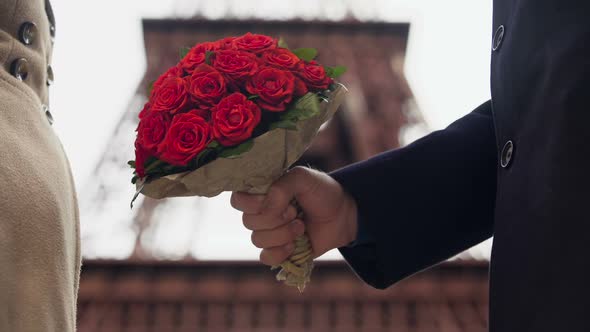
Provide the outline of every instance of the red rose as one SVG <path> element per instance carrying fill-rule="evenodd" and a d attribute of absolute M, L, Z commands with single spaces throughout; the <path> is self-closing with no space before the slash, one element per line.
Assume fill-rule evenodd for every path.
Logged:
<path fill-rule="evenodd" d="M 239 50 L 246 51 L 258 54 L 267 50 L 272 49 L 277 47 L 277 40 L 265 35 L 246 33 L 244 36 L 238 37 L 233 41 L 232 45 L 234 49 Z"/>
<path fill-rule="evenodd" d="M 225 80 L 222 74 L 209 65 L 203 64 L 196 68 L 189 80 L 189 92 L 193 101 L 195 102 L 197 107 L 203 109 L 209 109 L 220 101 L 223 96 L 225 95 L 227 90 Z"/>
<path fill-rule="evenodd" d="M 324 67 L 313 61 L 307 63 L 303 63 L 298 71 L 296 71 L 297 76 L 301 78 L 308 87 L 309 89 L 318 90 L 326 90 L 332 81 L 332 79 L 326 75 Z"/>
<path fill-rule="evenodd" d="M 219 44 L 219 48 L 222 50 L 228 49 L 232 49 L 232 47 L 233 41 L 237 38 L 235 37 L 227 37 L 218 41 Z"/>
<path fill-rule="evenodd" d="M 138 140 L 144 149 L 153 155 L 156 154 L 158 146 L 163 142 L 173 117 L 168 112 L 152 112 L 145 116 L 140 122 L 138 129 Z"/>
<path fill-rule="evenodd" d="M 266 51 L 262 54 L 262 58 L 267 65 L 278 68 L 291 71 L 298 70 L 302 66 L 302 62 L 297 56 L 287 49 L 283 48 L 277 48 Z M 308 89 L 306 85 L 299 77 L 295 76 L 295 96 L 301 96 L 307 93 Z"/>
<path fill-rule="evenodd" d="M 170 68 L 153 83 L 152 88 L 152 94 L 151 92 L 152 96 L 156 90 L 162 85 L 163 81 L 170 77 L 182 77 L 184 73 L 182 69 L 183 68 L 177 67 L 179 66 L 175 66 Z"/>
<path fill-rule="evenodd" d="M 165 139 L 163 143 L 158 147 L 159 159 L 173 165 L 185 166 L 201 152 L 204 150 L 211 140 L 211 130 L 209 125 L 206 120 L 194 112 L 190 112 L 177 115 L 173 119 Z"/>
<path fill-rule="evenodd" d="M 250 138 L 255 127 L 260 123 L 261 117 L 261 109 L 244 95 L 240 93 L 234 93 L 220 101 L 214 110 L 213 114 L 213 135 L 221 145 L 228 146 L 236 145 Z"/>
<path fill-rule="evenodd" d="M 215 51 L 219 49 L 219 44 L 215 42 L 207 42 L 198 44 L 193 47 L 180 62 L 179 66 L 186 72 L 190 74 L 201 64 L 205 63 L 207 51 Z"/>
<path fill-rule="evenodd" d="M 303 80 L 296 75 L 294 75 L 295 79 L 295 90 L 294 94 L 297 96 L 302 96 L 306 94 L 309 90 L 307 86 Z"/>
<path fill-rule="evenodd" d="M 291 72 L 269 67 L 263 67 L 253 76 L 252 80 L 247 83 L 246 88 L 249 93 L 259 96 L 255 100 L 258 105 L 264 109 L 276 112 L 284 111 L 288 103 L 292 101 L 293 95 L 295 91 L 295 77 Z"/>
<path fill-rule="evenodd" d="M 139 119 L 141 119 L 151 112 L 151 104 L 148 102 L 147 101 L 143 108 L 139 113 L 138 115 Z"/>
<path fill-rule="evenodd" d="M 283 48 L 277 48 L 265 52 L 261 55 L 267 65 L 283 69 L 291 70 L 296 68 L 296 67 L 301 61 L 297 56 L 287 49 Z"/>
<path fill-rule="evenodd" d="M 139 140 L 136 140 L 135 145 L 135 169 L 137 174 L 140 178 L 144 178 L 145 176 L 145 163 L 150 156 L 150 154 L 144 149 L 143 148 L 140 143 Z"/>
<path fill-rule="evenodd" d="M 210 122 L 211 112 L 211 110 L 199 109 L 193 109 L 188 112 L 199 116 L 203 118 L 208 122 Z"/>
<path fill-rule="evenodd" d="M 178 77 L 170 77 L 165 79 L 151 97 L 151 110 L 154 112 L 169 112 L 173 114 L 183 110 L 187 104 L 189 98 L 187 82 L 183 79 Z"/>
<path fill-rule="evenodd" d="M 252 54 L 247 52 L 231 50 L 223 50 L 215 53 L 212 58 L 213 67 L 225 75 L 233 83 L 239 84 L 256 73 L 258 66 L 258 59 Z"/>

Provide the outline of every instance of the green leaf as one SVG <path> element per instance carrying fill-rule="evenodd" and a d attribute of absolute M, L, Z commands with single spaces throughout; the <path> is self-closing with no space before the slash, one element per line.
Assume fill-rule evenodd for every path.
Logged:
<path fill-rule="evenodd" d="M 278 121 L 271 123 L 270 130 L 281 128 L 291 130 L 297 130 L 297 122 L 308 119 L 319 114 L 320 112 L 320 106 L 319 95 L 312 93 L 308 93 L 297 100 L 292 108 L 282 113 Z"/>
<path fill-rule="evenodd" d="M 133 160 L 128 161 L 127 163 L 130 167 L 135 169 L 136 167 L 136 162 Z"/>
<path fill-rule="evenodd" d="M 302 120 L 310 118 L 319 114 L 320 112 L 320 103 L 319 99 L 317 95 L 313 93 L 308 93 L 297 100 L 294 106 L 297 117 L 298 120 Z"/>
<path fill-rule="evenodd" d="M 326 66 L 325 67 L 326 75 L 331 78 L 337 78 L 339 77 L 347 71 L 347 68 L 343 66 L 330 67 Z"/>
<path fill-rule="evenodd" d="M 181 60 L 188 54 L 191 49 L 190 47 L 181 47 L 179 51 L 179 55 Z"/>
<path fill-rule="evenodd" d="M 286 120 L 294 122 L 298 121 L 301 115 L 301 110 L 294 108 L 292 108 L 286 112 L 280 117 L 280 121 L 284 121 Z"/>
<path fill-rule="evenodd" d="M 166 173 L 168 173 L 175 169 L 181 168 L 180 167 L 173 165 L 169 164 L 164 166 L 161 168 L 161 172 L 162 171 Z"/>
<path fill-rule="evenodd" d="M 281 37 L 280 39 L 279 37 L 278 43 L 278 47 L 281 48 L 289 49 L 289 48 L 285 40 Z"/>
<path fill-rule="evenodd" d="M 233 158 L 238 156 L 241 154 L 246 152 L 250 150 L 254 144 L 253 140 L 249 140 L 239 145 L 221 150 L 221 151 L 218 156 L 222 158 Z"/>
<path fill-rule="evenodd" d="M 145 168 L 144 172 L 146 176 L 150 176 L 155 174 L 157 175 L 164 172 L 165 174 L 165 170 L 168 165 L 167 163 L 157 159 L 151 156 L 145 164 Z M 137 180 L 138 179 L 132 179 L 132 183 Z M 136 174 L 136 172 L 133 173 Z"/>
<path fill-rule="evenodd" d="M 254 100 L 253 99 L 259 98 L 259 95 L 251 95 L 246 99 L 250 100 Z"/>
<path fill-rule="evenodd" d="M 208 147 L 206 148 L 215 149 L 221 145 L 216 141 L 214 140 L 210 142 L 207 146 Z"/>
<path fill-rule="evenodd" d="M 195 168 L 198 168 L 204 165 L 208 160 L 208 157 L 216 150 L 213 148 L 208 148 L 199 153 L 195 159 Z"/>
<path fill-rule="evenodd" d="M 296 56 L 302 60 L 306 61 L 310 61 L 314 59 L 317 55 L 318 51 L 314 48 L 299 48 L 294 50 L 293 51 L 293 52 Z"/>
<path fill-rule="evenodd" d="M 211 65 L 211 58 L 210 60 L 211 56 L 216 52 L 210 51 L 206 51 L 205 56 L 205 62 L 207 65 Z"/>
<path fill-rule="evenodd" d="M 130 204 L 130 208 L 133 209 L 133 205 L 135 201 L 138 197 L 141 192 L 142 191 L 145 184 L 145 181 L 136 191 L 132 199 Z"/>
<path fill-rule="evenodd" d="M 273 130 L 279 128 L 290 130 L 296 130 L 297 128 L 296 124 L 294 121 L 290 120 L 280 120 L 282 121 L 275 122 L 270 125 L 270 130 Z"/>

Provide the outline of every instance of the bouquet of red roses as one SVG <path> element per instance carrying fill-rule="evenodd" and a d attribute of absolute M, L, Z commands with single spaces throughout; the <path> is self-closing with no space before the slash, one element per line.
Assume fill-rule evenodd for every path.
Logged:
<path fill-rule="evenodd" d="M 324 122 L 328 120 L 342 102 L 346 89 L 332 80 L 345 72 L 345 67 L 325 67 L 315 61 L 317 50 L 310 48 L 289 49 L 285 42 L 263 35 L 248 33 L 242 36 L 202 43 L 181 51 L 181 61 L 162 75 L 153 83 L 148 101 L 140 113 L 135 144 L 135 160 L 128 163 L 135 171 L 132 181 L 138 189 L 134 199 L 140 193 L 153 198 L 184 196 L 200 196 L 213 197 L 224 191 L 244 191 L 252 193 L 265 193 L 271 184 L 283 174 L 306 150 Z M 303 236 L 296 241 L 296 249 L 292 256 L 282 264 L 277 278 L 302 290 L 309 278 L 313 265 L 312 249 L 307 236 Z"/>

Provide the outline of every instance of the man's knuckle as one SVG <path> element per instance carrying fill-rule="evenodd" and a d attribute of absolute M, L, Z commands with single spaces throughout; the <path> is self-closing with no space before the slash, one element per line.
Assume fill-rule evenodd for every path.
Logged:
<path fill-rule="evenodd" d="M 266 265 L 275 265 L 276 259 L 274 259 L 273 254 L 271 250 L 265 249 L 260 253 L 260 261 Z"/>
<path fill-rule="evenodd" d="M 275 201 L 283 195 L 283 191 L 284 191 L 280 183 L 275 183 L 269 190 L 267 194 L 268 198 L 272 201 Z"/>
<path fill-rule="evenodd" d="M 308 171 L 309 170 L 305 167 L 301 166 L 295 166 L 297 167 L 293 167 L 289 173 L 293 174 L 295 176 L 303 176 L 307 175 Z"/>
<path fill-rule="evenodd" d="M 232 193 L 230 200 L 230 204 L 234 209 L 238 209 L 239 211 L 238 205 L 236 193 Z"/>
<path fill-rule="evenodd" d="M 262 246 L 259 232 L 252 232 L 251 239 L 252 244 L 258 248 L 263 248 L 263 246 Z"/>
<path fill-rule="evenodd" d="M 246 229 L 253 230 L 254 226 L 253 228 L 252 216 L 247 214 L 243 214 L 242 216 L 242 220 L 243 224 Z"/>

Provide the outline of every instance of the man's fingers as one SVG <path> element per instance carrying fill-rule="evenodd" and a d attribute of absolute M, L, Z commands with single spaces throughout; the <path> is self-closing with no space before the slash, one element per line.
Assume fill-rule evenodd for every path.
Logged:
<path fill-rule="evenodd" d="M 283 225 L 278 228 L 271 230 L 253 231 L 251 239 L 253 244 L 259 248 L 269 248 L 287 245 L 287 244 L 292 242 L 299 236 L 305 232 L 305 226 L 301 220 L 294 220 L 296 221 Z"/>
<path fill-rule="evenodd" d="M 284 211 L 294 198 L 312 191 L 317 187 L 318 183 L 317 179 L 311 175 L 311 170 L 301 167 L 296 167 L 292 169 L 273 184 L 270 188 L 266 196 L 266 199 L 263 204 L 262 213 L 270 213 L 280 211 Z"/>
<path fill-rule="evenodd" d="M 252 214 L 256 214 L 260 212 L 262 208 L 262 205 L 265 199 L 265 195 L 250 194 L 241 192 L 233 192 L 230 201 L 231 205 L 236 209 L 245 213 Z"/>
<path fill-rule="evenodd" d="M 291 254 L 294 250 L 295 246 L 293 242 L 283 246 L 265 249 L 261 252 L 260 256 L 260 260 L 263 264 L 267 265 L 272 266 L 278 265 L 287 259 Z"/>
<path fill-rule="evenodd" d="M 265 214 L 250 214 L 244 213 L 242 217 L 243 223 L 246 228 L 253 231 L 268 230 L 274 229 L 280 226 L 290 222 L 294 220 L 297 216 L 297 209 L 293 205 L 289 205 L 283 213 L 271 215 Z"/>

